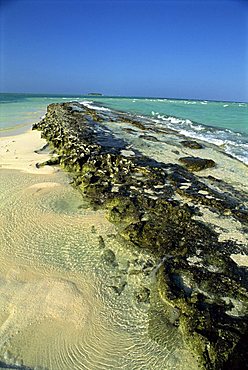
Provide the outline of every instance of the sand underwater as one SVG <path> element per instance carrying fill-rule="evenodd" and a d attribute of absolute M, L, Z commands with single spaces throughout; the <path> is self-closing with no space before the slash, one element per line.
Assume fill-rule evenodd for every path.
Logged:
<path fill-rule="evenodd" d="M 248 263 L 247 246 L 247 221 L 248 169 L 245 164 L 227 155 L 213 144 L 203 144 L 201 150 L 180 144 L 185 138 L 169 130 L 155 130 L 148 121 L 140 123 L 122 113 L 117 117 L 107 117 L 78 103 L 52 106 L 46 118 L 35 127 L 43 132 L 29 130 L 18 135 L 5 136 L 0 139 L 0 228 L 0 368 L 53 370 L 84 369 L 219 369 L 238 364 L 233 348 L 237 348 L 241 361 L 244 351 L 239 342 L 247 335 L 247 288 L 246 284 Z M 206 187 L 196 187 L 197 197 L 187 192 L 195 178 L 182 181 L 174 178 L 171 184 L 180 191 L 164 190 L 172 186 L 164 182 L 164 165 L 170 164 L 182 166 L 178 158 L 192 156 L 207 158 L 215 162 L 215 167 L 206 167 L 196 172 L 189 170 Z M 149 225 L 149 218 L 153 211 L 151 204 L 157 205 L 162 196 L 166 222 L 170 224 L 168 235 L 175 233 L 175 246 L 170 239 L 149 239 L 144 227 Z M 86 147 L 96 151 L 100 164 L 94 158 L 95 171 L 90 153 L 80 163 L 73 159 L 80 156 L 71 131 L 60 122 L 69 122 L 71 116 L 74 120 L 71 126 L 76 133 L 75 125 L 82 122 L 86 131 L 92 126 L 94 133 L 83 138 Z M 186 217 L 189 229 L 193 225 L 208 225 L 204 235 L 211 235 L 211 244 L 195 235 L 199 249 L 193 245 L 186 251 L 182 234 L 177 244 L 177 239 Z M 111 190 L 99 176 L 99 168 L 104 174 L 104 159 L 112 157 L 106 176 L 111 180 Z M 67 144 L 63 135 L 70 137 L 73 143 L 74 157 L 69 159 L 64 148 Z M 204 330 L 198 331 L 188 312 L 194 317 L 201 312 Z M 212 280 L 217 275 L 221 282 L 215 293 L 209 291 L 208 282 Z M 169 175 L 187 176 L 179 167 L 165 168 Z M 211 326 L 219 320 L 223 323 L 214 340 Z M 170 213 L 177 209 L 184 214 L 176 224 Z M 110 169 L 118 156 L 120 172 L 110 173 Z M 225 203 L 221 196 L 215 204 L 216 189 L 223 194 L 227 183 Z M 197 280 L 200 271 L 205 271 L 206 286 Z M 120 194 L 128 200 L 124 207 L 116 201 Z M 226 354 L 219 361 L 216 357 L 224 347 L 227 342 Z M 127 178 L 128 188 L 119 193 L 123 186 L 122 179 Z M 128 176 L 136 171 L 137 178 L 133 183 Z M 215 262 L 216 252 L 211 250 L 213 244 L 218 250 L 218 262 Z M 141 215 L 140 198 L 147 209 Z M 61 125 L 59 144 L 56 125 Z M 135 198 L 134 208 L 127 202 Z M 221 296 L 219 291 L 225 284 L 226 289 Z M 205 305 L 199 309 L 200 298 Z M 236 200 L 229 204 L 229 196 Z M 77 140 L 81 140 L 80 127 Z M 226 339 L 221 342 L 220 337 L 226 335 Z M 168 291 L 162 291 L 167 283 Z M 51 148 L 46 147 L 47 138 Z M 211 349 L 206 356 L 206 347 Z M 138 176 L 136 170 L 142 168 Z M 188 342 L 192 333 L 192 343 Z M 233 270 L 227 273 L 231 265 Z"/>

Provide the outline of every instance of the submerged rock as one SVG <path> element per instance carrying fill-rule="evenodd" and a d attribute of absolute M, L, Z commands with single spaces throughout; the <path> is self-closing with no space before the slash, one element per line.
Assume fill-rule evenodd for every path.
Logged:
<path fill-rule="evenodd" d="M 5 369 L 12 370 L 10 369 L 21 370 L 35 370 L 36 368 L 38 369 L 37 367 L 33 368 L 23 365 L 17 363 L 15 364 L 10 364 L 9 362 L 7 363 L 0 360 L 0 367 L 1 369 Z M 42 368 L 39 369 L 43 370 L 47 370 L 48 369 Z"/>
<path fill-rule="evenodd" d="M 215 165 L 216 165 L 214 161 L 210 159 L 205 159 L 197 157 L 182 157 L 178 159 L 180 160 L 179 161 L 185 165 L 187 169 L 188 169 L 191 171 L 200 171 L 204 169 L 209 168 L 215 167 Z"/>
<path fill-rule="evenodd" d="M 140 135 L 139 137 L 146 140 L 150 141 L 159 142 L 159 141 L 155 136 L 149 135 Z"/>
<path fill-rule="evenodd" d="M 150 290 L 148 288 L 144 287 L 141 290 L 136 293 L 136 298 L 138 303 L 149 303 L 150 295 Z"/>
<path fill-rule="evenodd" d="M 202 149 L 203 147 L 204 146 L 196 141 L 192 140 L 184 140 L 180 142 L 183 146 L 188 148 L 195 149 Z"/>
<path fill-rule="evenodd" d="M 171 163 L 166 165 L 145 156 L 135 149 L 135 155 L 125 156 L 128 145 L 125 141 L 114 136 L 104 125 L 105 116 L 77 103 L 73 105 L 81 109 L 73 109 L 72 103 L 50 104 L 45 118 L 33 127 L 39 129 L 57 154 L 62 167 L 71 173 L 74 183 L 81 193 L 89 198 L 94 206 L 106 209 L 109 220 L 116 224 L 123 239 L 128 241 L 127 246 L 146 251 L 152 258 L 150 263 L 135 270 L 135 273 L 154 276 L 159 304 L 164 318 L 161 322 L 161 332 L 164 323 L 172 322 L 173 330 L 179 330 L 183 333 L 184 339 L 198 359 L 199 368 L 224 370 L 229 362 L 244 368 L 245 348 L 241 342 L 247 337 L 248 325 L 248 278 L 247 269 L 237 266 L 230 257 L 232 253 L 239 253 L 245 251 L 246 247 L 231 240 L 220 242 L 217 233 L 210 225 L 194 218 L 199 214 L 199 206 L 203 205 L 221 215 L 239 220 L 243 225 L 247 220 L 247 210 L 244 205 L 244 194 L 239 194 L 230 187 L 226 186 L 227 192 L 222 192 L 225 184 L 213 179 L 199 178 L 191 172 L 215 166 L 215 161 L 194 157 L 179 158 L 185 167 Z M 117 265 L 115 254 L 111 249 L 104 249 L 102 257 L 105 262 L 113 266 Z M 146 129 L 145 124 L 122 115 L 120 119 L 142 130 Z M 148 302 L 149 291 L 137 292 L 137 299 L 141 302 Z M 123 281 L 120 286 L 113 283 L 112 289 L 119 295 L 126 286 Z M 156 317 L 151 317 L 152 327 L 156 327 Z M 158 261 L 158 266 L 153 266 L 154 260 Z M 101 239 L 98 243 L 103 246 Z"/>
<path fill-rule="evenodd" d="M 110 249 L 108 249 L 104 251 L 102 255 L 103 260 L 109 264 L 114 265 L 112 264 L 116 264 L 116 258 L 114 252 Z"/>
<path fill-rule="evenodd" d="M 105 249 L 105 243 L 103 237 L 100 235 L 98 238 L 99 248 L 103 249 L 104 247 Z"/>

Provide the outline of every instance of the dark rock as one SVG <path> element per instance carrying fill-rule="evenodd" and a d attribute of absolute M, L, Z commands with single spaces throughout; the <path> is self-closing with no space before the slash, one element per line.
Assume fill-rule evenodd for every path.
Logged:
<path fill-rule="evenodd" d="M 129 128 L 123 128 L 123 130 L 127 132 L 132 134 L 136 134 L 138 132 L 136 130 Z"/>
<path fill-rule="evenodd" d="M 235 209 L 232 211 L 234 216 L 241 222 L 246 223 L 248 223 L 248 210 L 246 209 Z"/>
<path fill-rule="evenodd" d="M 247 211 L 244 206 L 245 194 L 237 191 L 214 178 L 200 178 L 189 171 L 196 171 L 215 166 L 214 161 L 195 157 L 179 158 L 185 167 L 171 163 L 165 165 L 143 155 L 137 149 L 134 157 L 126 158 L 121 153 L 127 146 L 126 142 L 115 137 L 104 125 L 105 116 L 77 103 L 50 104 L 45 118 L 33 127 L 42 131 L 42 135 L 54 149 L 58 156 L 60 165 L 72 174 L 75 186 L 89 199 L 95 209 L 102 208 L 107 209 L 109 220 L 115 223 L 119 230 L 119 234 L 127 241 L 126 246 L 146 250 L 153 261 L 160 261 L 154 269 L 152 261 L 146 266 L 145 262 L 140 263 L 133 269 L 134 273 L 145 275 L 154 271 L 154 275 L 157 279 L 157 293 L 160 305 L 167 306 L 177 313 L 177 322 L 185 340 L 199 360 L 199 368 L 218 370 L 227 364 L 236 364 L 239 358 L 240 369 L 244 361 L 244 347 L 241 342 L 245 338 L 248 328 L 247 308 L 248 304 L 247 279 L 247 271 L 237 267 L 230 257 L 231 254 L 243 251 L 246 247 L 231 240 L 220 242 L 212 226 L 194 219 L 195 214 L 199 214 L 198 207 L 202 205 L 224 217 L 235 217 L 242 223 L 247 222 Z M 126 115 L 117 113 L 116 119 L 147 131 L 146 124 Z M 117 264 L 114 252 L 109 249 L 103 251 L 102 257 L 105 262 L 115 267 Z M 118 295 L 124 288 L 125 282 L 116 283 L 112 287 Z M 179 195 L 184 199 L 189 199 L 193 205 L 189 206 L 185 201 L 181 201 Z M 141 300 L 146 296 L 144 292 L 137 298 Z M 161 308 L 164 317 L 168 309 Z M 162 333 L 165 319 L 160 324 Z M 154 317 L 154 327 L 158 326 Z"/>
<path fill-rule="evenodd" d="M 155 137 L 151 135 L 140 135 L 139 138 L 144 139 L 149 141 L 158 142 L 160 141 Z"/>
<path fill-rule="evenodd" d="M 214 161 L 210 159 L 205 159 L 197 157 L 182 157 L 178 159 L 181 162 L 186 166 L 186 168 L 192 171 L 198 171 L 208 168 L 216 167 L 214 166 L 216 165 Z"/>
<path fill-rule="evenodd" d="M 105 250 L 102 254 L 102 257 L 105 262 L 107 262 L 107 263 L 112 265 L 116 263 L 116 258 L 114 252 L 110 249 Z"/>
<path fill-rule="evenodd" d="M 184 140 L 180 142 L 182 143 L 181 144 L 185 147 L 193 149 L 202 149 L 203 147 L 203 145 L 193 140 Z"/>
<path fill-rule="evenodd" d="M 111 287 L 116 294 L 120 295 L 123 291 L 125 287 L 127 284 L 127 282 L 122 282 L 124 283 L 120 284 L 120 286 L 111 285 L 110 287 Z"/>
<path fill-rule="evenodd" d="M 93 226 L 92 224 L 91 231 L 94 235 L 96 233 L 96 229 L 94 225 Z"/>
<path fill-rule="evenodd" d="M 104 247 L 105 249 L 105 243 L 103 238 L 101 235 L 98 237 L 99 247 L 103 249 Z M 106 259 L 106 256 L 103 257 Z"/>
<path fill-rule="evenodd" d="M 150 274 L 154 267 L 154 262 L 152 260 L 148 259 L 144 264 L 142 267 L 143 272 L 147 275 L 148 274 Z"/>
<path fill-rule="evenodd" d="M 149 303 L 150 297 L 150 290 L 147 288 L 145 287 L 140 290 L 140 291 L 136 293 L 136 298 L 138 303 Z"/>
<path fill-rule="evenodd" d="M 0 367 L 1 369 L 16 370 L 34 370 L 36 369 L 27 366 L 21 365 L 12 364 L 6 363 L 2 361 L 0 361 Z M 42 368 L 45 370 L 48 370 L 44 368 Z"/>
<path fill-rule="evenodd" d="M 221 370 L 248 370 L 248 363 L 247 359 L 248 347 L 248 332 L 245 332 L 242 336 L 236 347 L 235 351 L 229 356 L 227 361 L 224 365 Z"/>

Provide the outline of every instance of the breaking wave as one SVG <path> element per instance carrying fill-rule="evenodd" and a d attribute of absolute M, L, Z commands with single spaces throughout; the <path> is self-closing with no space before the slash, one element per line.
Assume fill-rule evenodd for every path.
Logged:
<path fill-rule="evenodd" d="M 246 164 L 248 164 L 248 136 L 243 133 L 235 132 L 229 129 L 225 129 L 208 126 L 194 122 L 188 119 L 181 119 L 176 117 L 160 115 L 159 113 L 152 112 L 153 121 L 158 124 L 166 125 L 166 127 L 176 131 L 180 134 L 185 136 L 204 141 L 214 144 L 222 148 L 226 153 L 231 155 Z"/>
<path fill-rule="evenodd" d="M 248 165 L 248 134 L 236 132 L 226 128 L 214 127 L 209 125 L 205 125 L 188 119 L 179 118 L 171 115 L 166 115 L 152 110 L 148 115 L 150 118 L 152 123 L 155 123 L 157 128 L 159 126 L 168 128 L 184 136 L 200 140 L 219 146 L 228 154 Z M 90 108 L 108 113 L 114 114 L 114 111 L 102 106 L 98 105 L 94 102 L 90 101 L 82 101 L 81 103 Z M 147 101 L 163 101 L 166 99 L 144 99 Z M 136 115 L 141 119 L 147 120 L 147 115 Z M 194 101 L 185 101 L 185 104 L 194 104 Z M 202 105 L 207 105 L 208 101 L 202 101 Z M 239 106 L 243 106 L 241 102 Z M 136 100 L 132 100 L 133 103 Z"/>

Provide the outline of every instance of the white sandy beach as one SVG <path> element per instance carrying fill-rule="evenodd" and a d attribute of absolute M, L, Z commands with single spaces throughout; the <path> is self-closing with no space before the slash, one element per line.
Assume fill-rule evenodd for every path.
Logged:
<path fill-rule="evenodd" d="M 46 140 L 41 138 L 41 133 L 37 131 L 33 131 L 31 129 L 21 134 L 17 135 L 1 137 L 0 140 L 0 168 L 5 169 L 18 170 L 30 173 L 45 174 L 50 174 L 54 172 L 54 168 L 50 166 L 45 166 L 39 169 L 35 166 L 37 162 L 42 162 L 46 161 L 50 157 L 48 153 L 35 153 L 35 151 L 40 149 L 46 144 Z"/>

